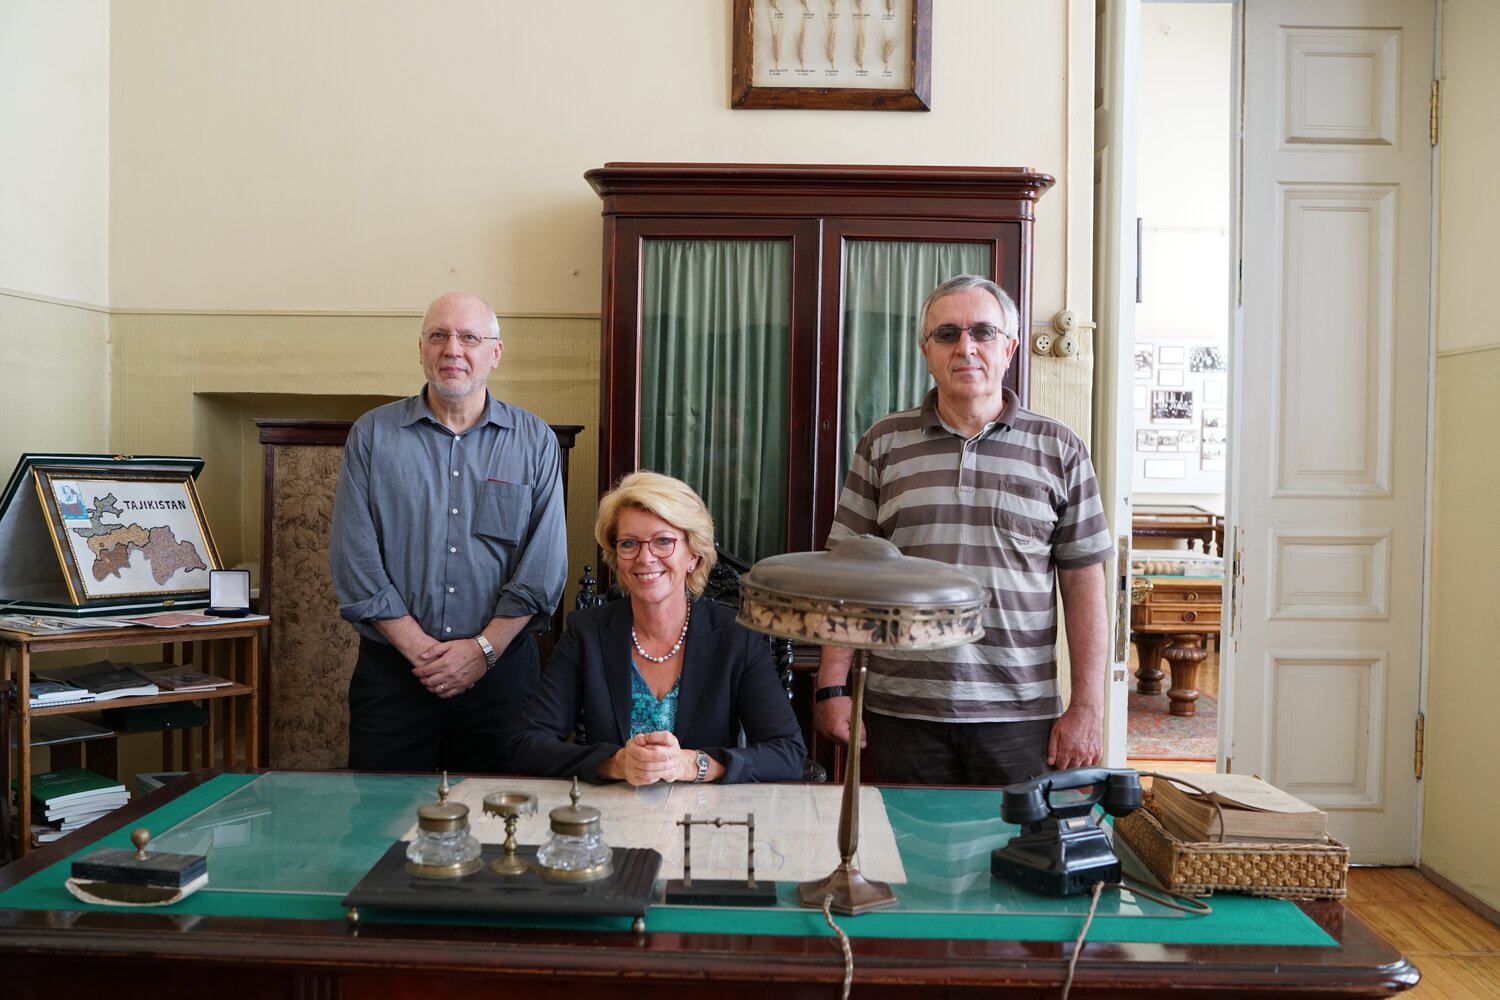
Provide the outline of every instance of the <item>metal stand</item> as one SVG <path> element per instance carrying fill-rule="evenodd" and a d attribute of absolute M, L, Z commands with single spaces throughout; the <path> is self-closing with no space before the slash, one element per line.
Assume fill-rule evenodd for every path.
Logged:
<path fill-rule="evenodd" d="M 858 847 L 859 829 L 859 767 L 866 668 L 862 661 L 855 671 L 849 745 L 838 834 L 841 864 L 824 879 L 799 883 L 798 892 L 801 905 L 821 909 L 827 896 L 832 896 L 831 910 L 840 914 L 853 915 L 896 905 L 897 900 L 887 883 L 865 879 L 851 861 Z"/>
<path fill-rule="evenodd" d="M 776 901 L 776 888 L 773 882 L 756 882 L 754 865 L 754 813 L 749 813 L 744 821 L 727 820 L 720 818 L 695 820 L 689 812 L 676 824 L 684 828 L 683 879 L 668 881 L 664 893 L 664 902 L 683 905 L 742 906 L 773 906 Z M 699 880 L 695 883 L 691 876 L 691 830 L 694 825 L 731 826 L 745 826 L 747 830 L 747 879 L 742 883 L 732 880 Z"/>

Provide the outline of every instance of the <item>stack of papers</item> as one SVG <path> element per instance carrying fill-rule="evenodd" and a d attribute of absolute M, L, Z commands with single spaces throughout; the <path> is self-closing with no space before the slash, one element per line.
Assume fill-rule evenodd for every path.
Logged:
<path fill-rule="evenodd" d="M 129 794 L 123 784 L 84 768 L 69 768 L 34 775 L 31 782 L 32 806 L 38 818 L 47 820 L 44 825 L 63 834 L 70 832 L 129 802 Z"/>
<path fill-rule="evenodd" d="M 156 684 L 135 665 L 127 663 L 115 663 L 108 660 L 101 660 L 86 665 L 55 672 L 49 680 L 61 682 L 83 690 L 92 695 L 92 699 L 79 699 L 101 701 L 134 696 L 153 696 L 160 693 Z"/>
<path fill-rule="evenodd" d="M 28 688 L 28 706 L 33 709 L 50 706 L 90 702 L 95 700 L 94 694 L 66 681 L 41 677 L 33 675 Z"/>

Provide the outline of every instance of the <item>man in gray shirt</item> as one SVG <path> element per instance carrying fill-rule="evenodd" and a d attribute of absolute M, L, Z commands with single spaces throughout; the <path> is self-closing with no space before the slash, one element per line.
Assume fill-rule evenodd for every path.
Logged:
<path fill-rule="evenodd" d="M 537 683 L 540 668 L 536 644 L 527 632 L 544 628 L 560 599 L 566 574 L 566 546 L 559 448 L 550 427 L 534 414 L 491 398 L 486 381 L 502 356 L 498 319 L 488 305 L 473 295 L 453 292 L 434 301 L 424 316 L 417 347 L 428 383 L 420 394 L 368 411 L 350 428 L 334 508 L 330 561 L 341 613 L 362 636 L 350 691 L 350 767 L 368 770 L 504 771 L 511 736 Z"/>

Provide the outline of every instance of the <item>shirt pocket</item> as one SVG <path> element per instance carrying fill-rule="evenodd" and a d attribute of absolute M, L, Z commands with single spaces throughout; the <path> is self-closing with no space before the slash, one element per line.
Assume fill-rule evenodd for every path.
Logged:
<path fill-rule="evenodd" d="M 512 544 L 520 544 L 530 523 L 532 491 L 529 484 L 522 484 L 487 480 L 480 492 L 474 528 L 476 535 Z"/>
<path fill-rule="evenodd" d="M 1009 480 L 1002 480 L 995 484 L 992 508 L 995 528 L 1003 535 L 1013 540 L 1023 551 L 1036 552 L 1050 550 L 1058 516 L 1053 506 L 1050 491 L 1034 484 Z"/>

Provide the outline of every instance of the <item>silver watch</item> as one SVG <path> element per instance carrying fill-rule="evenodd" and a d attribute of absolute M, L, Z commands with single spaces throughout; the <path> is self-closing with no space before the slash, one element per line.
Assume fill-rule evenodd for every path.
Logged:
<path fill-rule="evenodd" d="M 494 666 L 497 658 L 497 655 L 492 645 L 482 633 L 475 635 L 474 639 L 481 649 L 487 665 L 487 669 Z"/>
<path fill-rule="evenodd" d="M 696 772 L 695 783 L 702 783 L 706 781 L 708 775 L 710 760 L 709 755 L 701 749 L 696 752 Z"/>

